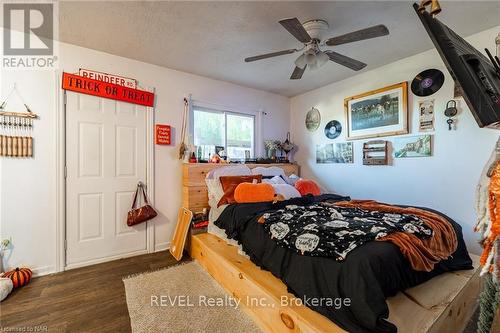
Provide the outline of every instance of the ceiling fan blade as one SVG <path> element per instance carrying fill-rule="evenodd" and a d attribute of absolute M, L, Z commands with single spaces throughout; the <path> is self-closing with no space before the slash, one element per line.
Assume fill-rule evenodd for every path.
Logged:
<path fill-rule="evenodd" d="M 245 62 L 251 62 L 263 59 L 279 56 L 293 53 L 297 51 L 296 49 L 288 49 L 290 50 L 286 50 L 275 52 L 269 53 L 251 57 L 245 58 Z"/>
<path fill-rule="evenodd" d="M 332 46 L 364 40 L 378 37 L 388 35 L 389 31 L 385 25 L 378 25 L 364 29 L 359 30 L 339 36 L 328 39 L 326 42 L 327 45 Z"/>
<path fill-rule="evenodd" d="M 288 19 L 284 19 L 279 21 L 280 24 L 290 33 L 297 39 L 301 42 L 303 43 L 307 43 L 311 41 L 311 38 L 300 22 L 297 18 L 290 18 Z"/>
<path fill-rule="evenodd" d="M 303 69 L 299 67 L 295 67 L 295 68 L 290 78 L 292 80 L 301 79 L 302 76 L 307 66 L 307 64 Z"/>
<path fill-rule="evenodd" d="M 327 54 L 331 61 L 347 67 L 356 71 L 358 71 L 362 69 L 368 65 L 364 63 L 354 59 L 335 52 L 333 51 L 325 51 L 326 55 Z"/>

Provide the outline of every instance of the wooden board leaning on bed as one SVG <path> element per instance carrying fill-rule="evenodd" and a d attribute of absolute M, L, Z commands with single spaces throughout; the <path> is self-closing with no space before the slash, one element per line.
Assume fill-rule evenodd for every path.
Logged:
<path fill-rule="evenodd" d="M 182 206 L 193 211 L 200 211 L 204 208 L 208 208 L 208 196 L 205 178 L 208 172 L 216 168 L 239 165 L 240 164 L 224 164 L 202 163 L 196 163 L 190 164 L 186 163 L 183 164 L 182 195 Z M 244 164 L 251 169 L 258 167 L 270 167 L 272 166 L 282 168 L 287 176 L 294 174 L 299 175 L 299 166 L 295 164 Z"/>
<path fill-rule="evenodd" d="M 238 253 L 237 248 L 227 243 L 214 235 L 206 233 L 192 236 L 189 247 L 190 256 L 199 262 L 216 281 L 232 296 L 242 300 L 241 304 L 245 305 L 246 299 L 263 299 L 268 306 L 246 306 L 242 307 L 265 332 L 312 332 L 316 333 L 333 332 L 346 332 L 325 317 L 303 305 L 282 304 L 281 297 L 292 298 L 283 282 L 267 271 L 260 269 L 248 259 Z M 476 307 L 480 286 L 478 257 L 472 255 L 475 269 L 442 274 L 418 286 L 399 293 L 387 301 L 390 311 L 389 320 L 397 326 L 399 332 L 412 333 L 459 333 L 463 331 Z M 191 209 L 199 210 L 208 206 L 208 201 L 205 176 L 211 169 L 228 165 L 208 164 L 183 164 L 183 204 Z M 299 174 L 299 167 L 295 165 L 273 164 L 275 165 L 248 165 L 250 169 L 259 166 L 277 166 L 283 168 L 288 175 L 292 173 Z"/>

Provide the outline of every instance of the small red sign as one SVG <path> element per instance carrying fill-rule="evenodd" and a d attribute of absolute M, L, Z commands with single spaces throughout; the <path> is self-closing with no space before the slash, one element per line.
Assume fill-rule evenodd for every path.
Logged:
<path fill-rule="evenodd" d="M 62 85 L 62 89 L 95 96 L 141 105 L 149 107 L 154 107 L 154 94 L 150 92 L 134 89 L 119 85 L 83 77 L 75 74 L 63 73 Z"/>
<path fill-rule="evenodd" d="M 171 126 L 167 125 L 156 124 L 156 131 L 155 140 L 157 145 L 170 145 L 171 143 Z"/>

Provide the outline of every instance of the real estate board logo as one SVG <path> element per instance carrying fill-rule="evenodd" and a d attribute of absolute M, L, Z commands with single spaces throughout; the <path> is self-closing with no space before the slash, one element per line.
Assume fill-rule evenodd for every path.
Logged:
<path fill-rule="evenodd" d="M 55 55 L 55 3 L 42 3 L 4 3 L 2 7 L 3 49 L 2 68 L 29 69 L 42 69 L 44 68 L 53 69 L 57 58 Z"/>

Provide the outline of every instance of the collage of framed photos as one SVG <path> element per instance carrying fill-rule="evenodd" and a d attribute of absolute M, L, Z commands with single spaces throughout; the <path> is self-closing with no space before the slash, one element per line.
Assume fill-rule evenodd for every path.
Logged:
<path fill-rule="evenodd" d="M 344 130 L 346 142 L 336 142 L 316 144 L 316 163 L 320 164 L 337 163 L 354 163 L 354 140 L 373 140 L 364 142 L 363 149 L 363 165 L 387 165 L 388 144 L 392 143 L 392 158 L 432 157 L 432 133 L 435 129 L 435 100 L 429 97 L 440 89 L 444 83 L 444 74 L 438 69 L 428 69 L 416 75 L 411 84 L 411 90 L 417 97 L 426 97 L 417 101 L 419 122 L 418 135 L 409 135 L 408 83 L 404 82 L 345 98 L 344 103 L 345 118 L 344 123 L 344 129 L 341 121 L 336 119 L 327 120 L 324 129 L 324 134 L 327 139 L 332 140 L 338 139 Z M 319 110 L 313 107 L 307 112 L 305 121 L 306 127 L 309 131 L 313 132 L 319 129 L 321 122 L 321 115 Z M 456 121 L 456 102 L 452 99 L 446 106 L 445 114 L 448 118 L 449 129 L 452 130 Z M 394 136 L 390 143 L 378 138 Z"/>

